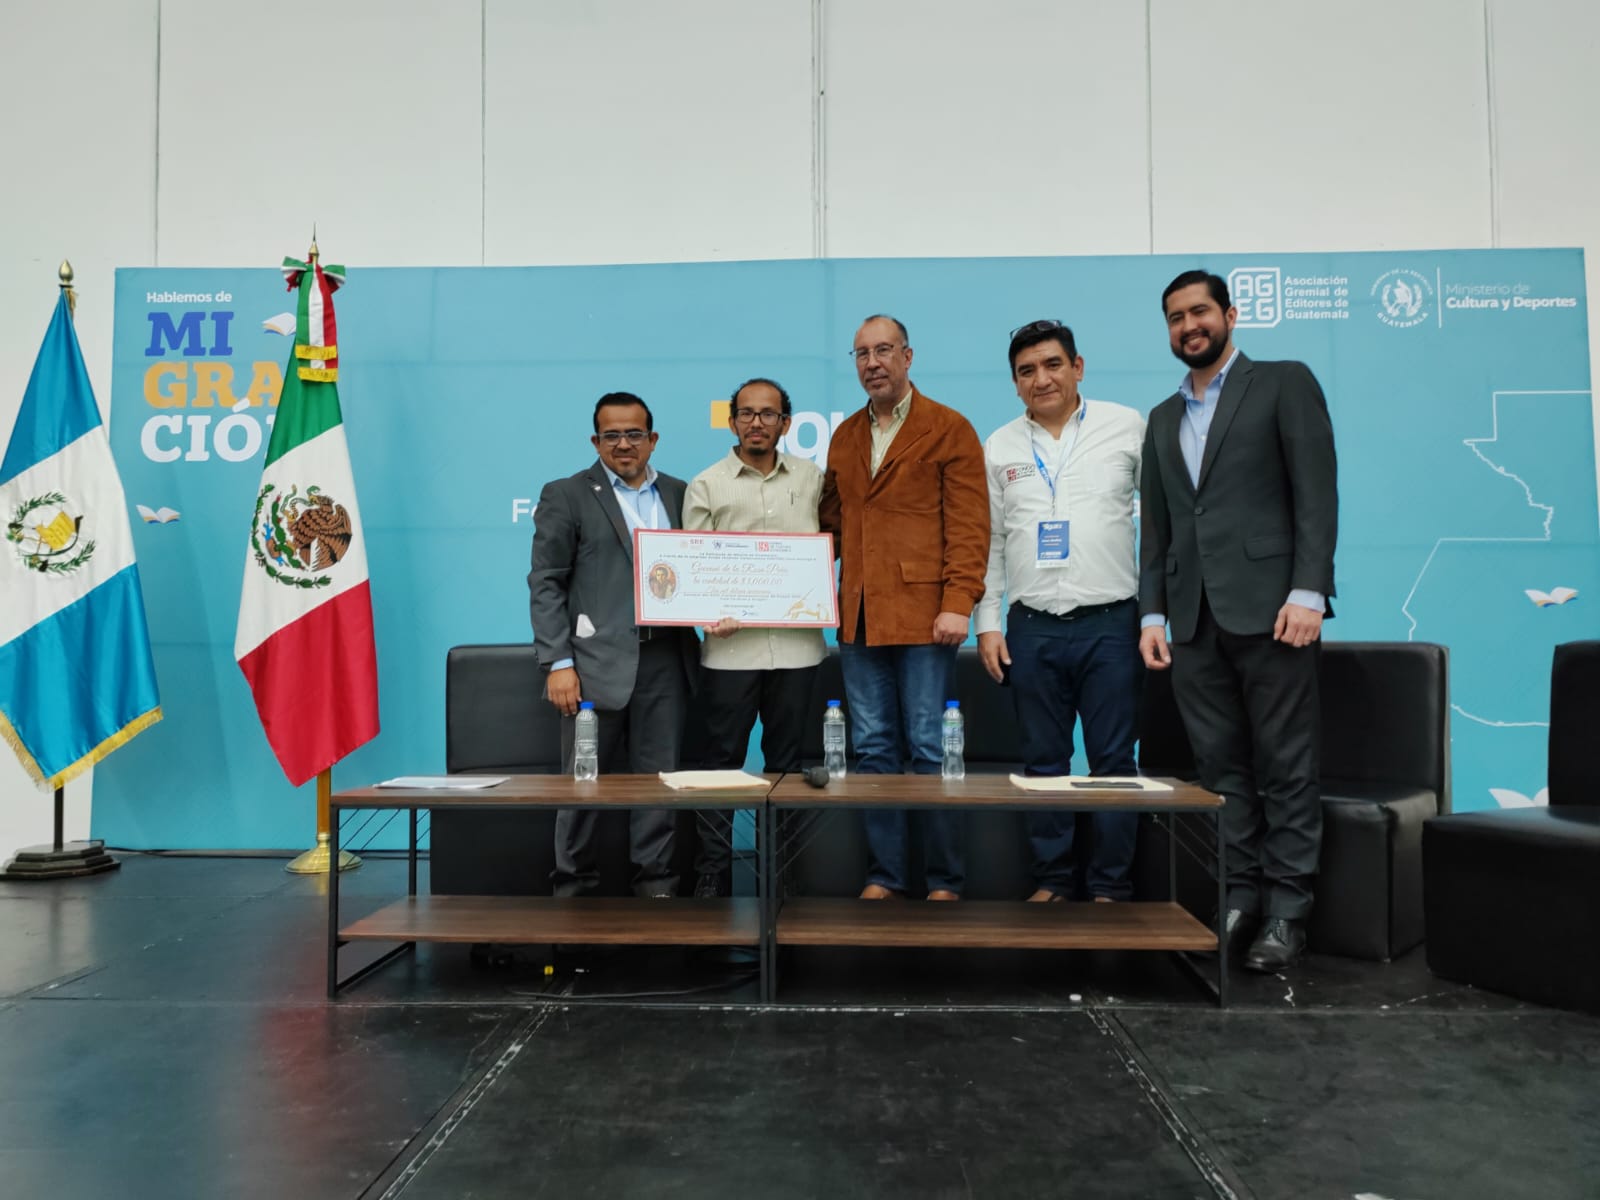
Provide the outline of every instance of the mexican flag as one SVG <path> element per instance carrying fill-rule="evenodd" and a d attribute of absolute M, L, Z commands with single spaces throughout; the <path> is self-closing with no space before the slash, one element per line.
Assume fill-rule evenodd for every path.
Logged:
<path fill-rule="evenodd" d="M 287 368 L 252 517 L 234 651 L 250 687 L 268 740 L 291 783 L 299 786 L 374 737 L 379 731 L 375 645 L 365 546 L 337 392 L 338 350 L 332 296 L 344 280 L 344 268 L 319 264 L 314 246 L 309 264 L 286 258 L 283 267 L 290 291 L 299 291 L 295 346 Z"/>

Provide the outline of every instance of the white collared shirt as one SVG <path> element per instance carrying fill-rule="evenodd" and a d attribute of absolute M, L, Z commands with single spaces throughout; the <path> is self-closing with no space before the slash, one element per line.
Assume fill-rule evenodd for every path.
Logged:
<path fill-rule="evenodd" d="M 1122 405 L 1084 398 L 1059 440 L 1025 414 L 999 429 L 985 443 L 985 458 L 990 500 L 991 538 L 985 593 L 974 611 L 977 633 L 1001 631 L 1004 601 L 1059 615 L 1078 607 L 1126 600 L 1138 593 L 1133 520 L 1145 420 L 1134 410 Z M 1037 529 L 1041 520 L 1068 520 L 1068 555 L 1064 566 L 1038 566 Z M 1054 482 L 1054 491 L 1039 470 L 1040 461 Z"/>

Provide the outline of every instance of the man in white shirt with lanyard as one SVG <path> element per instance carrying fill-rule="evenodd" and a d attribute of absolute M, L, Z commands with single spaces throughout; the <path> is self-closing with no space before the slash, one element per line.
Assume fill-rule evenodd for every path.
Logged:
<path fill-rule="evenodd" d="M 1090 774 L 1135 775 L 1134 749 L 1143 669 L 1138 647 L 1137 576 L 1133 521 L 1144 426 L 1142 416 L 1125 406 L 1080 397 L 1084 367 L 1071 330 L 1057 320 L 1039 320 L 1013 331 L 1009 351 L 1013 382 L 1027 412 L 993 433 L 984 447 L 992 522 L 985 594 L 974 612 L 979 654 L 989 675 L 1012 686 L 1027 775 L 1069 775 L 1075 722 L 1081 718 Z M 1138 814 L 1098 813 L 1093 818 L 1094 844 L 1082 876 L 1087 892 L 1097 901 L 1129 900 Z M 1034 812 L 1028 819 L 1037 901 L 1073 899 L 1075 812 Z M 1011 604 L 1001 633 L 1002 597 Z"/>

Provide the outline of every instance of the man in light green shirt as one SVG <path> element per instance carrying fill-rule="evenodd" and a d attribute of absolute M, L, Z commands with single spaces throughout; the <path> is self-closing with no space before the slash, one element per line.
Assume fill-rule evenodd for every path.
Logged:
<path fill-rule="evenodd" d="M 699 698 L 708 729 L 707 767 L 737 769 L 744 765 L 755 719 L 761 717 L 764 770 L 775 773 L 800 770 L 803 736 L 815 671 L 825 653 L 824 635 L 819 628 L 742 628 L 736 619 L 725 618 L 706 628 Z M 758 377 L 738 387 L 731 398 L 729 425 L 738 442 L 728 455 L 695 477 L 687 488 L 683 512 L 683 529 L 728 532 L 817 533 L 823 473 L 811 462 L 782 453 L 778 448 L 791 423 L 791 401 L 781 385 Z M 699 812 L 699 848 L 696 897 L 726 896 L 731 891 L 731 824 L 727 812 Z"/>

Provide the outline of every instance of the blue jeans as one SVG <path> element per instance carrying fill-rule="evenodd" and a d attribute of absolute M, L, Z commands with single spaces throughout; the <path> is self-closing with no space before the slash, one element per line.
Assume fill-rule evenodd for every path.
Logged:
<path fill-rule="evenodd" d="M 1012 662 L 1010 679 L 1022 741 L 1025 774 L 1046 776 L 1070 774 L 1075 721 L 1081 719 L 1091 775 L 1136 775 L 1134 750 L 1143 666 L 1138 650 L 1137 605 L 1132 599 L 1109 610 L 1067 620 L 1014 604 L 1010 609 L 1005 639 Z M 1120 901 L 1132 897 L 1131 869 L 1139 820 L 1136 813 L 1095 813 L 1092 818 L 1094 842 L 1085 873 L 1088 892 Z M 1073 844 L 1077 813 L 1030 813 L 1028 825 L 1037 886 L 1062 895 L 1073 895 Z"/>
<path fill-rule="evenodd" d="M 946 699 L 954 698 L 954 670 L 957 647 L 932 644 L 872 646 L 840 642 L 840 662 L 850 713 L 857 772 L 864 775 L 909 773 L 939 775 L 942 762 L 942 716 Z M 936 809 L 919 814 L 924 833 L 926 887 L 960 892 L 964 883 L 964 813 Z M 863 815 L 870 856 L 868 881 L 901 893 L 907 890 L 908 811 L 902 810 L 867 810 Z"/>

